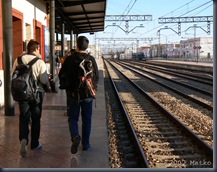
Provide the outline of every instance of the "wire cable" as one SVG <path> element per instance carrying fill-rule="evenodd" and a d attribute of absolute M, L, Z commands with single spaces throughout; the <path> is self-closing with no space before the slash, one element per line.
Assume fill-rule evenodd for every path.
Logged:
<path fill-rule="evenodd" d="M 200 8 L 205 5 L 211 2 L 213 2 L 211 1 L 213 0 L 209 1 L 193 9 L 192 10 L 185 13 L 179 16 L 180 17 L 187 14 L 188 13 L 189 13 L 195 10 Z M 147 34 L 148 33 L 161 27 L 166 24 L 162 24 L 158 26 L 154 28 L 153 28 L 150 30 L 144 33 L 140 34 L 137 38 L 142 36 L 143 35 Z M 177 10 L 187 5 L 188 5 L 194 1 L 195 0 L 193 0 L 188 3 L 184 5 L 183 5 L 180 7 L 175 10 Z M 168 14 L 167 12 L 166 16 Z M 174 9 L 173 11 L 175 11 Z"/>
<path fill-rule="evenodd" d="M 137 0 L 134 1 L 134 2 L 126 14 L 127 15 L 131 10 L 135 4 Z M 117 27 L 113 34 L 111 38 L 113 38 L 114 34 L 115 34 L 118 28 Z M 119 25 L 122 25 L 120 24 L 124 21 L 121 21 Z M 129 6 L 132 1 L 132 0 L 131 1 L 128 5 Z M 128 8 L 127 6 L 126 10 Z M 125 9 L 124 13 L 126 11 Z M 124 15 L 124 14 L 125 13 L 121 14 Z"/>
<path fill-rule="evenodd" d="M 183 16 L 195 10 L 196 10 L 209 3 L 213 1 L 212 0 L 208 2 L 201 5 L 196 8 L 192 9 L 192 10 L 185 13 L 180 16 L 179 17 Z"/>

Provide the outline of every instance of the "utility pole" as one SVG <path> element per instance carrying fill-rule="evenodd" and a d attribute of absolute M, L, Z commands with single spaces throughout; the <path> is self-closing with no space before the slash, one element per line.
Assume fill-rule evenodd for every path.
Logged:
<path fill-rule="evenodd" d="M 193 46 L 194 50 L 194 58 L 196 55 L 195 56 L 196 52 L 195 52 L 197 48 L 197 62 L 198 62 L 199 54 L 198 56 L 199 52 L 198 51 L 199 51 L 201 47 L 200 46 L 196 46 L 196 28 L 200 28 L 201 29 L 205 32 L 208 33 L 208 31 L 205 31 L 202 27 L 198 26 L 196 24 L 192 26 L 191 26 L 185 30 L 185 32 L 189 29 L 193 27 L 194 29 L 194 48 Z"/>
<path fill-rule="evenodd" d="M 161 56 L 161 52 L 160 43 L 160 29 L 158 33 L 159 35 L 159 45 L 157 51 L 158 49 L 158 53 L 157 53 L 159 57 Z"/>
<path fill-rule="evenodd" d="M 197 25 L 195 23 L 194 28 L 194 56 L 195 58 L 196 45 L 196 29 Z M 198 62 L 198 59 L 197 60 Z"/>
<path fill-rule="evenodd" d="M 96 34 L 97 33 L 94 33 L 94 37 L 95 47 L 95 58 L 97 54 L 97 52 L 96 47 L 97 47 L 96 43 L 97 45 Z"/>

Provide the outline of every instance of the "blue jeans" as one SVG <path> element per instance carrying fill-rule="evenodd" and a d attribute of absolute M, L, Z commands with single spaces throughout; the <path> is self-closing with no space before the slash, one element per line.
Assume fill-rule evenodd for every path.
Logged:
<path fill-rule="evenodd" d="M 72 141 L 75 136 L 79 135 L 78 122 L 80 111 L 81 109 L 82 125 L 82 145 L 84 146 L 89 145 L 89 142 L 91 130 L 92 109 L 92 105 L 93 99 L 91 98 L 84 99 L 79 101 L 79 102 L 71 97 L 67 97 L 69 98 L 69 105 L 67 109 L 68 117 L 69 128 Z"/>
<path fill-rule="evenodd" d="M 40 132 L 40 122 L 42 110 L 42 105 L 44 93 L 38 91 L 40 100 L 39 104 L 35 105 L 35 103 L 31 102 L 23 101 L 19 101 L 19 109 L 20 113 L 19 118 L 19 140 L 26 139 L 28 144 L 29 140 L 28 138 L 29 132 L 29 128 L 30 116 L 32 121 L 31 128 L 31 147 L 32 149 L 38 146 L 39 142 Z"/>

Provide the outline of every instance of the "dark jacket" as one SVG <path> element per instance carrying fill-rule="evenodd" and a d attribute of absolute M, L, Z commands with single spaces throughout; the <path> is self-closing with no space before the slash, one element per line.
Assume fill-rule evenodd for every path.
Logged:
<path fill-rule="evenodd" d="M 63 75 L 65 77 L 67 81 L 67 85 L 68 85 L 66 89 L 69 92 L 75 93 L 77 92 L 76 88 L 78 83 L 76 83 L 77 81 L 78 72 L 79 66 L 78 66 L 83 59 L 87 58 L 92 61 L 93 69 L 93 85 L 95 90 L 97 90 L 97 85 L 99 78 L 99 73 L 96 61 L 95 61 L 94 57 L 89 55 L 85 53 L 81 53 L 75 52 L 72 56 L 68 56 L 64 62 L 61 69 L 60 68 L 59 76 L 60 80 Z M 82 95 L 80 95 L 80 98 L 87 98 Z"/>

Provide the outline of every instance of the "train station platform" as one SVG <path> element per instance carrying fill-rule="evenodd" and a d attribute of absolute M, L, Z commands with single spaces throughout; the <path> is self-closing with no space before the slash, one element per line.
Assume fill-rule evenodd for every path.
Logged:
<path fill-rule="evenodd" d="M 213 63 L 209 62 L 193 61 L 188 61 L 180 60 L 182 61 L 177 60 L 173 60 L 167 59 L 169 60 L 164 59 L 166 60 L 159 59 L 153 60 L 155 59 L 149 59 L 145 61 L 150 64 L 151 64 L 155 63 L 153 64 L 165 65 L 171 67 L 177 67 L 181 65 L 182 68 L 195 70 L 208 72 L 209 73 L 213 73 Z"/>
<path fill-rule="evenodd" d="M 28 149 L 27 156 L 23 158 L 20 155 L 20 144 L 18 135 L 19 113 L 17 104 L 15 107 L 15 116 L 5 116 L 3 108 L 0 112 L 0 168 L 15 168 L 19 170 L 21 168 L 64 168 L 62 169 L 71 168 L 109 168 L 109 158 L 108 145 L 107 128 L 106 113 L 104 89 L 103 62 L 101 59 L 96 59 L 99 69 L 100 79 L 98 84 L 98 88 L 96 100 L 96 108 L 94 99 L 93 105 L 92 128 L 90 141 L 91 147 L 86 151 L 82 151 L 81 144 L 79 147 L 78 153 L 73 155 L 70 151 L 71 145 L 70 135 L 68 125 L 68 117 L 63 115 L 66 110 L 66 95 L 64 90 L 59 90 L 58 93 L 46 93 L 44 99 L 42 116 L 41 121 L 41 129 L 40 142 L 43 146 L 41 150 L 31 150 L 28 144 Z M 81 118 L 79 118 L 80 134 L 81 132 Z"/>

